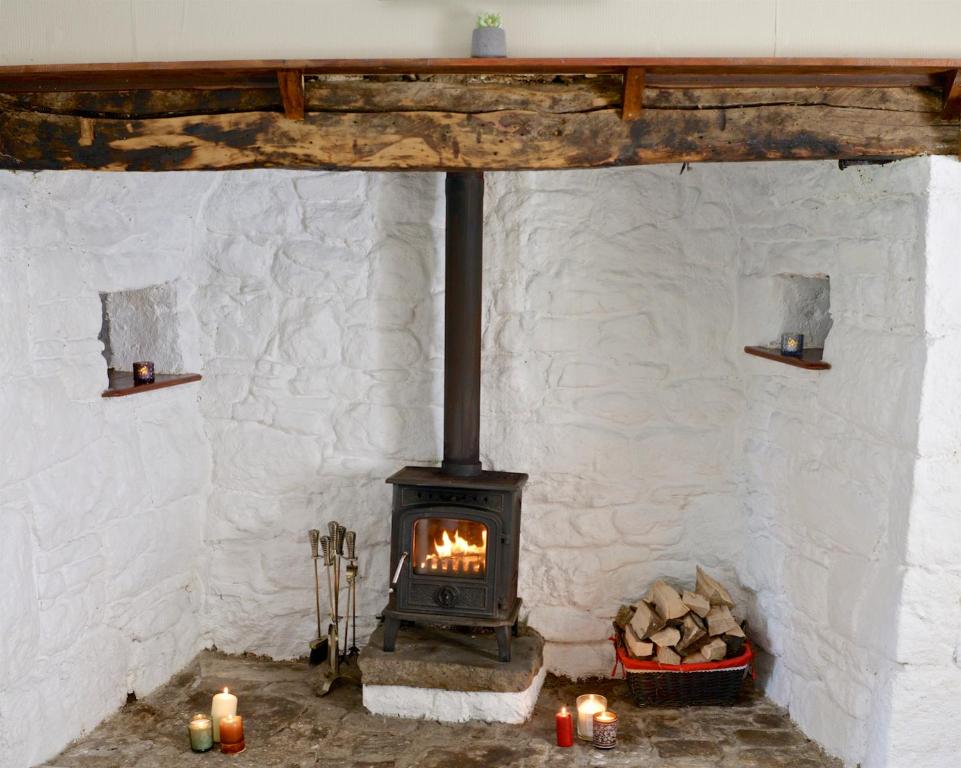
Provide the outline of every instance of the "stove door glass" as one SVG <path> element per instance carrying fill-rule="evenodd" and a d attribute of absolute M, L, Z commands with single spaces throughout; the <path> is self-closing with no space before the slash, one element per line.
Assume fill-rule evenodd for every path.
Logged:
<path fill-rule="evenodd" d="M 413 562 L 414 574 L 482 579 L 486 576 L 488 527 L 482 523 L 463 519 L 431 517 L 417 519 L 413 525 Z"/>

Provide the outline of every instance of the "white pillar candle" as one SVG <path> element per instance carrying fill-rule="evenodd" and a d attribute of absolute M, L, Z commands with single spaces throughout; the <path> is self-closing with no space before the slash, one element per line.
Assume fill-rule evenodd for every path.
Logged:
<path fill-rule="evenodd" d="M 607 706 L 607 701 L 605 697 L 597 694 L 587 694 L 578 697 L 576 701 L 577 713 L 577 733 L 579 738 L 583 740 L 591 741 L 593 737 L 593 718 L 595 714 L 606 712 Z"/>
<path fill-rule="evenodd" d="M 213 732 L 213 742 L 220 742 L 220 720 L 225 717 L 236 715 L 238 699 L 234 695 L 229 693 L 228 688 L 224 688 L 223 692 L 214 695 L 212 701 L 211 716 Z"/>

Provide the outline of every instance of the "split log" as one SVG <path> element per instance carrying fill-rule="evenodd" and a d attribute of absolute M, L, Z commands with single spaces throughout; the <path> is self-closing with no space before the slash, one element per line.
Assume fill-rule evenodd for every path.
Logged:
<path fill-rule="evenodd" d="M 644 601 L 640 601 L 634 606 L 635 612 L 630 622 L 630 626 L 634 631 L 638 638 L 645 639 L 665 626 L 665 620 L 659 615 Z"/>
<path fill-rule="evenodd" d="M 724 641 L 719 638 L 715 638 L 701 648 L 701 654 L 705 661 L 719 661 L 724 659 L 727 653 L 727 647 Z"/>
<path fill-rule="evenodd" d="M 650 593 L 660 616 L 667 620 L 677 619 L 682 617 L 689 612 L 689 608 L 684 604 L 679 593 L 665 581 L 657 580 L 652 587 Z"/>
<path fill-rule="evenodd" d="M 694 653 L 689 654 L 683 657 L 682 664 L 697 664 L 704 663 L 705 659 L 703 655 L 700 650 L 699 650 Z"/>
<path fill-rule="evenodd" d="M 681 639 L 682 635 L 681 631 L 673 627 L 667 627 L 650 636 L 650 640 L 660 648 L 665 647 L 676 646 Z"/>
<path fill-rule="evenodd" d="M 625 605 L 621 605 L 613 621 L 614 625 L 623 631 L 628 627 L 635 612 L 634 606 Z"/>
<path fill-rule="evenodd" d="M 654 653 L 654 644 L 648 641 L 644 641 L 638 638 L 632 629 L 629 626 L 624 633 L 625 643 L 631 656 L 639 659 L 648 658 Z"/>
<path fill-rule="evenodd" d="M 722 584 L 708 574 L 698 566 L 696 572 L 696 592 L 706 598 L 712 606 L 725 606 L 729 608 L 734 607 L 734 602 L 728 592 Z"/>
<path fill-rule="evenodd" d="M 691 613 L 684 617 L 682 628 L 682 636 L 680 640 L 676 645 L 676 649 L 679 653 L 683 653 L 695 643 L 706 636 L 707 632 L 703 625 L 695 614 Z"/>
<path fill-rule="evenodd" d="M 729 629 L 725 634 L 725 637 L 729 636 L 739 638 L 744 638 L 747 636 L 739 624 L 733 628 Z"/>
<path fill-rule="evenodd" d="M 707 617 L 708 631 L 712 637 L 729 633 L 735 633 L 741 630 L 733 616 L 729 608 L 725 606 L 714 606 L 711 610 Z"/>
<path fill-rule="evenodd" d="M 705 597 L 695 592 L 685 590 L 682 595 L 682 600 L 687 607 L 694 613 L 701 618 L 705 618 L 708 614 L 710 610 L 710 601 Z"/>
<path fill-rule="evenodd" d="M 681 663 L 681 656 L 669 647 L 658 647 L 657 654 L 657 661 L 662 664 L 677 665 Z"/>
<path fill-rule="evenodd" d="M 726 658 L 733 658 L 742 655 L 744 652 L 746 641 L 745 637 L 738 637 L 727 634 L 722 636 L 727 648 Z"/>

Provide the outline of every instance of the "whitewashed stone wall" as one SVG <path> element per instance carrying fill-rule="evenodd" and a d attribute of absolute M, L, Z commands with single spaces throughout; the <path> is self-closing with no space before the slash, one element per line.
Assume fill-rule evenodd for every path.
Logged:
<path fill-rule="evenodd" d="M 891 689 L 882 683 L 898 663 L 899 619 L 905 606 L 901 586 L 918 432 L 918 413 L 925 359 L 925 220 L 929 162 L 922 160 L 840 171 L 834 163 L 813 163 L 724 169 L 738 231 L 739 339 L 760 344 L 775 335 L 764 323 L 770 286 L 779 275 L 830 275 L 832 325 L 824 356 L 835 367 L 827 372 L 809 372 L 746 356 L 740 359 L 746 405 L 743 454 L 744 462 L 745 548 L 737 575 L 752 594 L 750 617 L 752 633 L 775 658 L 766 689 L 810 735 L 851 764 L 875 767 L 911 764 L 901 759 L 886 761 L 868 756 L 885 739 L 885 714 L 891 705 Z M 957 609 L 957 591 L 949 601 Z"/>
<path fill-rule="evenodd" d="M 697 179 L 670 169 L 488 176 L 482 457 L 487 467 L 531 473 L 524 511 L 521 587 L 529 621 L 550 640 L 547 657 L 553 669 L 577 676 L 610 670 L 609 619 L 622 600 L 636 599 L 648 581 L 662 574 L 690 580 L 697 559 L 724 571 L 739 546 L 733 458 L 741 402 L 732 347 L 735 242 L 721 188 L 699 189 Z M 197 311 L 201 324 L 206 377 L 202 400 L 215 460 L 207 532 L 210 635 L 220 648 L 285 657 L 303 655 L 314 627 L 306 530 L 333 518 L 357 529 L 362 548 L 361 635 L 365 637 L 386 600 L 390 491 L 383 479 L 405 464 L 439 462 L 442 424 L 444 198 L 441 175 L 289 174 L 264 172 L 223 176 L 208 195 L 198 229 Z"/>
<path fill-rule="evenodd" d="M 22 768 L 47 758 L 121 705 L 129 691 L 144 694 L 178 670 L 200 650 L 202 589 L 198 573 L 209 470 L 208 450 L 194 388 L 177 389 L 105 401 L 106 368 L 97 336 L 102 322 L 99 292 L 135 288 L 176 279 L 186 263 L 197 200 L 184 195 L 187 180 L 164 179 L 164 207 L 154 205 L 148 184 L 135 176 L 1 174 L 0 179 L 0 458 L 0 765 Z"/>
<path fill-rule="evenodd" d="M 957 170 L 952 161 L 914 161 L 842 172 L 830 163 L 745 165 L 488 176 L 482 453 L 486 467 L 527 472 L 520 583 L 528 621 L 547 637 L 549 667 L 572 676 L 609 672 L 609 616 L 659 575 L 686 581 L 699 561 L 736 585 L 758 641 L 772 654 L 768 690 L 816 740 L 864 768 L 899 766 L 920 723 L 943 723 L 929 706 L 948 712 L 960 671 L 959 558 L 950 541 L 957 439 L 950 396 L 957 337 Z M 202 645 L 288 657 L 302 656 L 315 627 L 306 531 L 334 517 L 357 530 L 362 551 L 361 642 L 385 600 L 390 492 L 383 479 L 403 464 L 439 461 L 442 429 L 443 191 L 439 175 L 242 172 L 231 174 L 0 174 L 0 329 L 0 404 L 6 429 L 0 455 L 0 609 L 16 629 L 0 637 L 0 749 L 25 765 L 48 755 L 120 704 L 127 689 L 143 693 L 173 673 Z M 170 298 L 171 359 L 206 376 L 201 385 L 104 402 L 98 292 L 152 287 Z M 833 324 L 827 343 L 828 374 L 807 373 L 744 356 L 739 348 L 777 335 L 784 275 L 830 275 Z M 29 714 L 62 699 L 63 716 L 41 736 Z M 923 697 L 934 678 L 946 680 L 942 699 Z M 948 628 L 932 637 L 932 618 Z"/>

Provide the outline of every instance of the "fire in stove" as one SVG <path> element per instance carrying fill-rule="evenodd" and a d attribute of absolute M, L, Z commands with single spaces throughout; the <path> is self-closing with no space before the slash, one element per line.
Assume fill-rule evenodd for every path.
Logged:
<path fill-rule="evenodd" d="M 430 518 L 416 521 L 414 525 L 414 573 L 446 576 L 483 578 L 486 574 L 487 546 L 487 525 L 465 520 Z"/>

